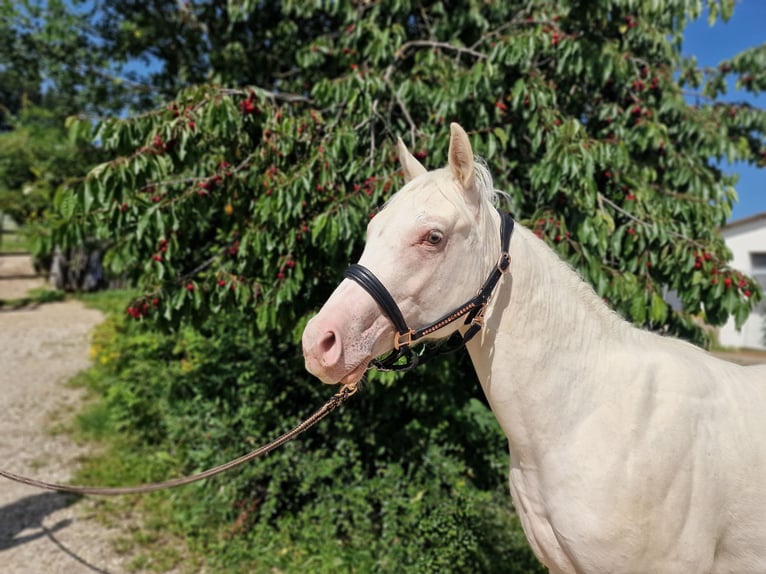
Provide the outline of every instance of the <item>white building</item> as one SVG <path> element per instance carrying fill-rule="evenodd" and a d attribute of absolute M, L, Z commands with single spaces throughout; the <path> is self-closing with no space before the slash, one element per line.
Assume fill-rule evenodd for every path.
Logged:
<path fill-rule="evenodd" d="M 731 266 L 755 278 L 766 293 L 766 212 L 729 223 L 721 229 L 721 233 L 733 255 Z M 735 330 L 733 317 L 719 330 L 719 343 L 726 347 L 766 349 L 764 328 L 766 328 L 766 302 L 762 301 L 756 309 L 752 312 L 740 331 Z"/>

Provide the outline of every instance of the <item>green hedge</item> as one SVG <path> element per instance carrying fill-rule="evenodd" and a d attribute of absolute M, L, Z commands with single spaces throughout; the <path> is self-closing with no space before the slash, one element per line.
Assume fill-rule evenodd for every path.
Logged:
<path fill-rule="evenodd" d="M 168 529 L 183 534 L 216 572 L 452 572 L 543 572 L 527 546 L 507 490 L 507 442 L 485 404 L 465 356 L 402 377 L 373 380 L 338 412 L 274 454 L 217 478 L 154 496 L 173 509 L 165 515 Z M 102 399 L 79 419 L 92 436 L 108 437 L 130 451 L 117 462 L 108 455 L 88 466 L 84 479 L 116 482 L 157 480 L 176 473 L 189 473 L 222 463 L 287 430 L 322 403 L 334 392 L 306 374 L 298 348 L 256 335 L 233 316 L 219 315 L 197 328 L 186 327 L 171 335 L 149 331 L 143 324 L 114 315 L 97 330 L 93 348 L 94 364 L 87 377 Z"/>

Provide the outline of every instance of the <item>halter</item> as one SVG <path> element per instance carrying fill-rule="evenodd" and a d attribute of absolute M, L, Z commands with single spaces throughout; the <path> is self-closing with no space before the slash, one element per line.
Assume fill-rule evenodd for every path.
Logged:
<path fill-rule="evenodd" d="M 373 359 L 369 365 L 381 371 L 407 371 L 432 358 L 456 351 L 466 345 L 481 329 L 487 304 L 494 289 L 503 273 L 508 269 L 510 262 L 509 245 L 515 223 L 509 214 L 499 211 L 501 218 L 501 254 L 497 263 L 475 296 L 462 305 L 421 329 L 415 330 L 409 328 L 398 306 L 389 292 L 379 279 L 367 268 L 358 264 L 352 264 L 344 271 L 344 276 L 356 282 L 370 294 L 393 324 L 396 330 L 394 338 L 394 350 L 382 359 Z M 460 318 L 467 314 L 463 325 L 470 325 L 464 335 L 457 331 L 445 342 L 417 353 L 412 350 L 411 345 L 420 339 L 435 332 Z M 398 362 L 403 356 L 405 360 L 403 364 Z"/>

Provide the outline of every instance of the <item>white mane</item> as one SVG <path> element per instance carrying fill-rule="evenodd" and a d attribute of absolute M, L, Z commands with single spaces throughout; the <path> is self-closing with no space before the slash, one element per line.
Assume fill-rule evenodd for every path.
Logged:
<path fill-rule="evenodd" d="M 483 202 L 495 206 L 499 203 L 500 197 L 510 197 L 507 193 L 495 188 L 493 178 L 485 161 L 480 156 L 474 156 L 474 169 L 476 186 L 482 198 Z"/>

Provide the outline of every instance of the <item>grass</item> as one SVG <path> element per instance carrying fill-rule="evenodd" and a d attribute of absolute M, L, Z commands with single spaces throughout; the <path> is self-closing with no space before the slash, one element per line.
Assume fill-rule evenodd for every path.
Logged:
<path fill-rule="evenodd" d="M 104 380 L 105 372 L 95 365 L 71 379 L 69 383 L 72 387 L 83 388 L 87 391 L 86 405 L 77 415 L 71 430 L 73 439 L 90 443 L 89 453 L 83 457 L 72 483 L 110 486 L 140 484 L 169 478 L 177 475 L 174 459 L 160 452 L 149 452 L 137 446 L 117 428 L 103 399 Z M 166 490 L 147 494 L 91 499 L 88 503 L 94 516 L 106 526 L 120 529 L 121 534 L 114 543 L 114 552 L 131 557 L 127 565 L 127 572 L 166 572 L 171 569 L 185 574 L 204 571 L 204 560 L 202 556 L 191 551 L 173 523 L 173 500 L 186 495 L 182 492 Z M 99 310 L 108 315 L 121 315 L 134 293 L 129 290 L 113 290 L 73 296 L 89 307 Z"/>
<path fill-rule="evenodd" d="M 13 253 L 28 253 L 30 250 L 30 241 L 27 235 L 22 232 L 18 232 L 14 233 L 4 233 L 0 235 L 0 254 Z"/>
<path fill-rule="evenodd" d="M 108 290 L 89 293 L 78 293 L 73 296 L 90 308 L 96 309 L 106 314 L 117 314 L 122 313 L 132 298 L 136 295 L 135 291 L 128 289 L 121 289 L 117 290 Z"/>
<path fill-rule="evenodd" d="M 203 559 L 188 551 L 182 536 L 175 532 L 171 521 L 173 495 L 168 490 L 154 493 L 116 497 L 95 500 L 91 510 L 96 518 L 104 525 L 119 528 L 122 533 L 113 544 L 116 553 L 132 556 L 127 566 L 128 572 L 152 572 L 161 573 L 173 569 L 183 572 L 200 572 Z M 115 429 L 102 402 L 95 399 L 77 417 L 73 433 L 76 440 L 87 441 L 93 445 L 88 455 L 84 456 L 73 479 L 74 483 L 110 486 L 137 484 L 160 480 L 174 475 L 173 463 L 160 456 L 155 457 L 139 450 Z M 89 371 L 84 371 L 72 384 L 76 386 L 91 386 Z"/>
<path fill-rule="evenodd" d="M 30 289 L 24 297 L 13 299 L 0 299 L 0 309 L 18 309 L 30 306 L 36 306 L 47 303 L 63 301 L 67 296 L 63 291 L 42 287 Z"/>
<path fill-rule="evenodd" d="M 189 551 L 183 537 L 174 530 L 172 502 L 176 495 L 166 490 L 153 493 L 117 497 L 97 500 L 91 509 L 95 517 L 106 526 L 119 528 L 122 533 L 115 541 L 114 548 L 117 553 L 132 556 L 127 567 L 129 572 L 152 572 L 161 573 L 173 569 L 183 572 L 198 572 L 202 570 L 203 558 Z M 100 402 L 93 402 L 77 418 L 77 430 L 75 435 L 82 440 L 89 440 L 95 447 L 83 458 L 73 480 L 75 483 L 113 486 L 144 483 L 165 478 L 174 474 L 172 465 L 137 450 L 133 444 L 116 432 L 105 418 L 106 412 Z"/>
<path fill-rule="evenodd" d="M 135 295 L 135 291 L 127 290 L 107 290 L 90 293 L 78 293 L 70 295 L 75 299 L 80 301 L 90 308 L 96 309 L 106 314 L 117 314 L 122 313 L 129 302 Z M 24 297 L 13 299 L 0 299 L 0 308 L 15 309 L 66 300 L 67 295 L 64 291 L 42 287 L 30 289 Z"/>

